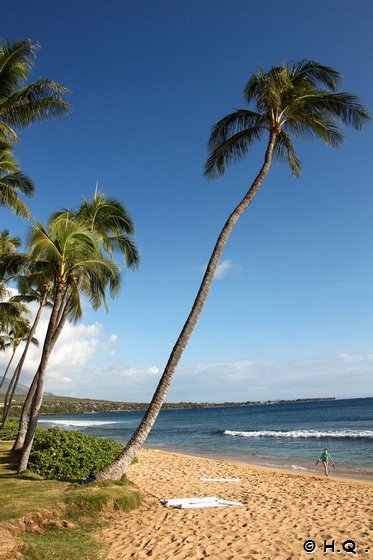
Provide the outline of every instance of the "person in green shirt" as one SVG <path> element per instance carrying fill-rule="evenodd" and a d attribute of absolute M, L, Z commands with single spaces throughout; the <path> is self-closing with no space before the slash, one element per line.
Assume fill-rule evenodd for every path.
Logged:
<path fill-rule="evenodd" d="M 316 465 L 321 461 L 323 465 L 326 477 L 327 476 L 329 475 L 328 469 L 329 459 L 332 463 L 333 467 L 334 470 L 335 468 L 335 463 L 329 452 L 327 448 L 324 448 L 322 453 L 319 459 L 317 460 Z"/>

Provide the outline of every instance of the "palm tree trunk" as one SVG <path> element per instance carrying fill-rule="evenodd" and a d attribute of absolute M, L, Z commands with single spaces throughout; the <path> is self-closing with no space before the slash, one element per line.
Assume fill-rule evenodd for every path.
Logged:
<path fill-rule="evenodd" d="M 19 381 L 23 366 L 30 344 L 39 322 L 43 308 L 46 302 L 47 298 L 47 294 L 45 294 L 40 302 L 38 311 L 31 329 L 23 352 L 14 372 L 12 379 L 10 383 L 5 397 L 4 404 L 2 424 L 2 429 L 6 426 L 10 415 L 11 407 L 12 400 Z"/>
<path fill-rule="evenodd" d="M 18 433 L 14 444 L 11 451 L 21 450 L 23 448 L 27 431 L 30 414 L 31 409 L 38 382 L 39 368 L 38 368 L 28 392 L 28 393 L 24 402 L 20 417 Z M 58 317 L 62 317 L 61 318 L 52 336 L 52 343 L 53 347 L 57 340 L 67 319 L 68 309 L 64 302 L 63 298 L 60 309 L 64 305 L 63 314 L 59 310 Z"/>
<path fill-rule="evenodd" d="M 8 363 L 4 374 L 0 384 L 0 389 L 4 383 L 6 377 L 11 364 L 15 354 L 17 347 L 18 346 L 14 346 L 13 349 L 13 351 L 10 359 Z"/>
<path fill-rule="evenodd" d="M 14 444 L 11 451 L 20 451 L 23 447 L 27 431 L 28 425 L 29 416 L 38 381 L 39 369 L 38 369 L 35 375 L 31 384 L 22 408 L 19 424 L 18 433 Z"/>
<path fill-rule="evenodd" d="M 53 309 L 51 314 L 45 339 L 40 363 L 38 369 L 36 388 L 31 407 L 31 411 L 24 443 L 18 468 L 18 472 L 22 472 L 27 469 L 28 461 L 37 425 L 39 413 L 43 398 L 44 390 L 44 383 L 45 373 L 49 358 L 54 346 L 56 339 L 52 340 L 54 334 L 57 326 L 56 323 L 64 294 L 64 285 L 59 283 L 57 286 Z"/>
<path fill-rule="evenodd" d="M 207 298 L 215 272 L 227 241 L 234 226 L 238 219 L 251 203 L 263 182 L 270 168 L 274 146 L 276 141 L 276 132 L 272 131 L 270 136 L 265 155 L 265 159 L 260 171 L 245 196 L 232 212 L 225 224 L 217 240 L 191 311 L 175 344 L 152 400 L 139 426 L 123 450 L 111 464 L 95 475 L 98 480 L 119 480 L 126 471 L 132 460 L 150 432 L 160 411 L 163 404 L 177 366 L 194 329 Z"/>

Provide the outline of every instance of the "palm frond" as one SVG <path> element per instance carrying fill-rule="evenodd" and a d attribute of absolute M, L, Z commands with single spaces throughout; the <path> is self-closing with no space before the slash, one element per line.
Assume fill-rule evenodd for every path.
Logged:
<path fill-rule="evenodd" d="M 1 119 L 0 121 L 0 135 L 4 138 L 2 139 L 13 143 L 19 142 L 18 141 L 18 137 L 16 133 L 13 129 L 12 127 L 5 123 L 1 122 Z"/>
<path fill-rule="evenodd" d="M 22 244 L 21 239 L 15 236 L 11 236 L 9 230 L 5 229 L 0 232 L 0 258 L 4 255 L 13 255 L 16 251 Z"/>
<path fill-rule="evenodd" d="M 341 80 L 341 73 L 330 67 L 321 64 L 309 58 L 305 58 L 297 62 L 290 64 L 291 63 L 286 64 L 287 71 L 296 88 L 300 81 L 305 79 L 315 87 L 324 86 L 334 91 L 339 87 Z"/>
<path fill-rule="evenodd" d="M 314 96 L 308 99 L 308 103 L 312 103 L 315 111 L 322 112 L 329 115 L 329 116 L 339 120 L 345 124 L 351 126 L 357 130 L 361 130 L 363 127 L 372 117 L 364 105 L 360 102 L 359 98 L 355 95 L 343 92 L 339 93 L 317 92 Z"/>
<path fill-rule="evenodd" d="M 27 79 L 33 66 L 38 45 L 27 39 L 26 40 L 13 42 L 9 41 L 3 43 L 0 47 L 0 73 L 1 77 L 0 100 L 7 96 L 24 81 Z"/>
<path fill-rule="evenodd" d="M 28 219 L 30 218 L 30 212 L 26 204 L 21 201 L 16 192 L 9 183 L 9 176 L 4 178 L 0 178 L 0 205 L 8 206 L 15 214 Z"/>
<path fill-rule="evenodd" d="M 268 126 L 267 120 L 261 115 L 255 112 L 241 109 L 243 110 L 237 110 L 217 122 L 212 128 L 208 142 L 208 146 L 210 150 L 214 150 L 229 138 L 238 133 L 245 130 L 260 126 L 264 127 Z"/>
<path fill-rule="evenodd" d="M 33 196 L 35 189 L 33 181 L 27 176 L 20 172 L 8 174 L 0 177 L 0 181 L 2 185 L 6 185 L 15 191 L 18 191 L 26 196 L 30 197 Z"/>
<path fill-rule="evenodd" d="M 23 273 L 28 264 L 28 255 L 20 253 L 10 253 L 2 253 L 0 260 L 0 280 L 4 282 L 8 282 Z"/>
<path fill-rule="evenodd" d="M 12 126 L 25 127 L 34 122 L 40 120 L 46 120 L 55 117 L 63 116 L 68 113 L 70 106 L 68 102 L 62 99 L 61 95 L 69 92 L 66 88 L 50 80 L 40 80 L 21 89 L 9 96 L 6 101 L 0 104 L 0 115 L 2 120 L 6 123 Z"/>
<path fill-rule="evenodd" d="M 293 144 L 289 136 L 282 130 L 280 134 L 277 136 L 275 145 L 273 153 L 275 158 L 281 161 L 287 161 L 291 170 L 293 176 L 298 177 L 302 174 L 302 166 L 300 161 L 297 157 L 294 148 Z"/>
<path fill-rule="evenodd" d="M 322 114 L 318 115 L 309 115 L 299 115 L 297 120 L 289 118 L 285 123 L 283 127 L 288 133 L 291 133 L 298 138 L 303 140 L 308 137 L 313 138 L 319 138 L 326 144 L 337 149 L 344 141 L 344 135 L 335 122 L 327 119 Z"/>
<path fill-rule="evenodd" d="M 124 255 L 125 262 L 128 267 L 133 268 L 137 268 L 140 262 L 140 258 L 138 250 L 133 240 L 125 235 L 114 236 L 106 237 L 103 241 L 104 246 L 107 251 L 111 254 L 116 250 L 117 250 Z"/>
<path fill-rule="evenodd" d="M 238 161 L 244 158 L 253 142 L 257 140 L 260 140 L 264 129 L 261 125 L 238 133 L 223 142 L 212 152 L 205 165 L 204 174 L 207 178 L 211 179 L 224 174 L 226 167 L 233 161 Z"/>
<path fill-rule="evenodd" d="M 115 233 L 119 234 L 123 232 L 130 234 L 134 234 L 134 224 L 129 214 L 123 204 L 116 199 L 105 196 L 103 193 L 97 192 L 92 200 L 84 200 L 77 212 L 78 218 L 86 223 L 88 228 L 101 234 L 111 233 Z"/>

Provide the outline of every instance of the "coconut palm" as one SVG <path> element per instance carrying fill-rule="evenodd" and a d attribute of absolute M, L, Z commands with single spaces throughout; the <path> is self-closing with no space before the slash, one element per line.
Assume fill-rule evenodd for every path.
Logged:
<path fill-rule="evenodd" d="M 128 212 L 121 202 L 100 192 L 96 189 L 92 200 L 85 199 L 77 211 L 74 211 L 66 209 L 53 215 L 54 218 L 64 216 L 74 220 L 84 223 L 89 230 L 95 232 L 101 241 L 103 250 L 110 255 L 117 251 L 123 254 L 127 266 L 131 268 L 137 267 L 139 263 L 139 255 L 135 244 L 132 238 L 135 230 L 133 221 Z"/>
<path fill-rule="evenodd" d="M 34 64 L 38 45 L 28 39 L 20 41 L 11 41 L 3 42 L 0 46 L 0 137 L 12 143 L 19 141 L 15 129 L 27 127 L 32 123 L 65 115 L 69 109 L 69 104 L 61 97 L 69 91 L 64 86 L 48 79 L 42 79 L 25 85 Z"/>
<path fill-rule="evenodd" d="M 122 253 L 126 264 L 129 268 L 137 268 L 139 261 L 139 254 L 134 242 L 131 237 L 134 233 L 134 224 L 128 212 L 120 202 L 99 192 L 96 188 L 92 201 L 85 200 L 77 211 L 68 209 L 52 214 L 52 220 L 73 220 L 82 224 L 97 236 L 102 249 L 112 256 L 115 251 Z M 28 394 L 25 399 L 21 414 L 18 434 L 12 449 L 18 450 L 23 447 L 32 400 L 37 387 L 37 378 L 35 377 L 32 383 Z M 79 297 L 71 307 L 75 312 L 79 307 Z M 84 288 L 83 284 L 83 278 L 80 278 L 78 289 Z"/>
<path fill-rule="evenodd" d="M 18 348 L 21 343 L 27 341 L 31 328 L 30 323 L 28 319 L 24 317 L 19 317 L 14 319 L 12 326 L 4 337 L 6 341 L 5 344 L 6 347 L 11 347 L 12 349 L 11 355 L 0 383 L 0 389 L 3 385 L 5 380 L 11 364 Z M 30 342 L 37 346 L 38 346 L 38 342 L 36 338 L 32 337 Z"/>
<path fill-rule="evenodd" d="M 0 261 L 4 257 L 14 254 L 19 247 L 21 246 L 21 242 L 19 238 L 11 236 L 8 230 L 4 229 L 5 230 L 0 231 Z M 4 300 L 9 297 L 9 291 L 7 290 L 5 278 L 7 275 L 7 271 L 1 262 L 0 269 L 0 303 Z"/>
<path fill-rule="evenodd" d="M 14 143 L 19 141 L 16 129 L 26 127 L 35 122 L 46 120 L 67 114 L 70 105 L 62 98 L 68 91 L 64 86 L 48 79 L 40 79 L 35 82 L 26 84 L 34 64 L 38 45 L 27 39 L 22 41 L 3 41 L 0 45 L 0 205 L 9 206 L 16 214 L 26 218 L 30 217 L 29 209 L 19 197 L 19 193 L 29 197 L 33 194 L 34 188 L 32 181 L 21 172 L 12 152 Z"/>
<path fill-rule="evenodd" d="M 13 297 L 12 300 L 17 302 L 38 303 L 38 309 L 32 325 L 22 354 L 16 366 L 5 397 L 4 402 L 2 422 L 2 428 L 6 427 L 10 416 L 12 400 L 18 385 L 26 357 L 44 309 L 49 305 L 48 299 L 51 289 L 49 263 L 45 266 L 41 267 L 36 266 L 40 263 L 36 263 L 28 275 L 26 274 L 18 278 L 18 285 L 19 295 Z M 21 420 L 25 423 L 23 430 L 27 429 L 27 423 L 25 417 Z M 29 410 L 24 407 L 24 410 Z"/>
<path fill-rule="evenodd" d="M 0 256 L 7 254 L 15 253 L 17 249 L 21 247 L 21 239 L 15 236 L 11 236 L 9 230 L 5 229 L 0 232 Z"/>
<path fill-rule="evenodd" d="M 120 287 L 120 275 L 119 268 L 113 260 L 106 259 L 101 253 L 97 236 L 80 223 L 64 217 L 57 218 L 50 222 L 46 230 L 41 224 L 35 224 L 29 238 L 30 254 L 32 259 L 50 263 L 54 270 L 53 305 L 44 342 L 40 363 L 36 375 L 36 387 L 26 435 L 22 451 L 19 467 L 19 472 L 26 470 L 44 392 L 45 373 L 50 355 L 67 319 L 77 320 L 82 314 L 79 295 L 83 294 L 88 297 L 94 309 L 98 308 L 102 302 L 106 305 L 106 292 L 108 288 L 112 296 L 116 295 Z"/>
<path fill-rule="evenodd" d="M 341 75 L 335 70 L 308 59 L 294 63 L 273 67 L 267 72 L 261 69 L 249 79 L 244 90 L 245 101 L 254 107 L 235 111 L 218 122 L 212 129 L 209 141 L 210 154 L 205 166 L 205 176 L 210 179 L 223 175 L 229 164 L 246 156 L 254 142 L 261 140 L 266 141 L 264 159 L 258 173 L 246 194 L 229 216 L 218 237 L 190 313 L 173 349 L 152 400 L 138 428 L 116 460 L 97 475 L 97 479 L 119 479 L 125 471 L 152 428 L 163 403 L 174 373 L 204 305 L 217 267 L 228 238 L 236 222 L 251 203 L 267 175 L 273 158 L 287 161 L 293 174 L 298 177 L 301 171 L 301 165 L 295 153 L 294 140 L 311 137 L 319 138 L 329 146 L 338 147 L 344 138 L 338 123 L 348 124 L 359 131 L 370 117 L 366 109 L 355 95 L 337 92 Z"/>
<path fill-rule="evenodd" d="M 0 138 L 0 206 L 7 206 L 17 215 L 26 218 L 30 218 L 30 212 L 26 204 L 20 199 L 19 194 L 27 196 L 32 196 L 34 192 L 34 186 L 32 181 L 20 171 L 19 166 L 12 153 L 12 147 L 10 143 Z"/>
<path fill-rule="evenodd" d="M 25 315 L 29 314 L 28 308 L 23 303 L 12 300 L 10 291 L 8 288 L 8 283 L 16 278 L 24 267 L 27 261 L 26 255 L 17 252 L 17 248 L 21 245 L 19 238 L 10 236 L 8 229 L 0 232 L 0 333 L 6 333 L 7 329 L 11 328 L 15 319 Z"/>

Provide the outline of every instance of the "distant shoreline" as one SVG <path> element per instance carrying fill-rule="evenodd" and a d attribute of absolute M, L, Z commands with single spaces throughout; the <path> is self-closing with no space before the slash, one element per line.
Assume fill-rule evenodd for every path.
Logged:
<path fill-rule="evenodd" d="M 41 413 L 43 415 L 68 414 L 90 414 L 108 412 L 125 412 L 144 411 L 148 408 L 148 403 L 119 402 L 113 401 L 90 399 L 83 399 L 48 395 L 44 397 Z M 227 402 L 219 403 L 207 402 L 197 403 L 189 402 L 167 403 L 163 405 L 162 410 L 210 409 L 219 408 L 254 406 L 268 406 L 286 404 L 298 404 L 335 401 L 337 397 L 324 397 L 322 398 L 303 398 L 287 400 L 250 401 L 242 402 Z M 18 397 L 19 402 L 18 407 L 21 408 L 22 397 Z M 17 402 L 13 408 L 17 409 Z"/>
<path fill-rule="evenodd" d="M 108 412 L 128 412 L 143 411 L 147 410 L 149 403 L 116 401 L 100 399 L 94 399 L 58 396 L 50 394 L 45 394 L 41 410 L 41 415 L 72 414 L 90 414 Z M 209 409 L 235 407 L 268 406 L 288 404 L 299 404 L 325 402 L 341 400 L 355 400 L 353 399 L 338 399 L 335 397 L 318 397 L 312 398 L 283 399 L 262 401 L 255 401 L 235 402 L 229 401 L 221 403 L 211 402 L 182 402 L 172 403 L 168 402 L 163 405 L 162 410 Z M 16 395 L 13 400 L 13 414 L 17 416 L 21 411 L 25 395 Z M 373 397 L 358 397 L 364 399 L 368 399 Z"/>

